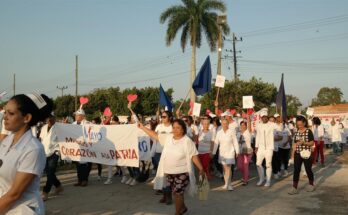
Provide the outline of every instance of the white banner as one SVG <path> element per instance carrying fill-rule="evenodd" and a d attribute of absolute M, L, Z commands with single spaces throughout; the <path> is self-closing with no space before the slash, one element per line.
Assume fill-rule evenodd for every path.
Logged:
<path fill-rule="evenodd" d="M 200 116 L 201 108 L 201 104 L 199 103 L 194 103 L 192 114 L 194 116 L 200 117 L 198 116 Z"/>
<path fill-rule="evenodd" d="M 253 96 L 243 96 L 243 109 L 251 109 L 255 106 L 253 100 Z"/>
<path fill-rule="evenodd" d="M 142 161 L 151 161 L 151 149 L 150 138 L 146 133 L 139 129 L 138 130 L 138 141 L 139 155 L 139 159 Z"/>
<path fill-rule="evenodd" d="M 129 125 L 95 125 L 91 124 L 85 125 L 77 125 L 56 123 L 56 131 L 60 148 L 61 158 L 64 160 L 71 160 L 76 161 L 98 163 L 108 165 L 128 166 L 135 167 L 139 167 L 139 159 L 151 157 L 150 152 L 150 140 L 144 135 L 139 135 L 142 137 L 138 138 L 140 131 L 135 124 Z M 139 156 L 139 151 L 146 153 Z"/>

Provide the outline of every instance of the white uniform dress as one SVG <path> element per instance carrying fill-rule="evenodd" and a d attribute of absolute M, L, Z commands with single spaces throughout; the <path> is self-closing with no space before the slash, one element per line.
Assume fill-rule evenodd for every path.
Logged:
<path fill-rule="evenodd" d="M 17 172 L 20 172 L 34 174 L 35 176 L 31 184 L 27 188 L 22 195 L 14 204 L 7 213 L 7 215 L 21 214 L 26 215 L 31 215 L 35 214 L 42 215 L 44 214 L 44 206 L 40 194 L 40 178 L 44 170 L 46 158 L 43 146 L 38 139 L 32 136 L 31 130 L 28 130 L 12 148 L 11 146 L 14 135 L 12 134 L 8 136 L 1 142 L 0 149 L 0 158 L 2 162 L 0 169 L 0 197 L 6 194 L 10 189 L 15 178 Z"/>
<path fill-rule="evenodd" d="M 226 165 L 235 164 L 235 155 L 240 153 L 239 152 L 239 146 L 238 141 L 236 135 L 236 133 L 230 129 L 228 129 L 225 131 L 222 129 L 217 132 L 217 134 L 215 138 L 215 144 L 220 146 L 219 151 L 219 162 L 222 164 Z M 216 154 L 215 148 L 213 154 Z M 216 148 L 218 147 L 213 147 Z"/>

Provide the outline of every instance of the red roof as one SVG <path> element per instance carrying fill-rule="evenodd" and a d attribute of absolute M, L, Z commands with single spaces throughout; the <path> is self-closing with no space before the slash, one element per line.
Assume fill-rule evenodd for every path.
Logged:
<path fill-rule="evenodd" d="M 337 114 L 348 113 L 348 104 L 337 104 L 339 105 L 334 105 L 322 106 L 312 107 L 314 110 L 314 114 Z"/>

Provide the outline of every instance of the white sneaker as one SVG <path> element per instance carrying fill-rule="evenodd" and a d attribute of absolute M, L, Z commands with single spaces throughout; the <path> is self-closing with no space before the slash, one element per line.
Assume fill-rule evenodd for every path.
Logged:
<path fill-rule="evenodd" d="M 314 192 L 315 190 L 315 186 L 313 185 L 309 185 L 307 188 L 307 192 Z"/>
<path fill-rule="evenodd" d="M 279 179 L 279 175 L 278 174 L 274 174 L 274 179 Z"/>
<path fill-rule="evenodd" d="M 98 175 L 97 178 L 98 181 L 101 181 L 102 179 L 102 177 Z"/>
<path fill-rule="evenodd" d="M 124 184 L 128 181 L 128 177 L 127 176 L 123 176 L 121 182 L 123 184 Z"/>
<path fill-rule="evenodd" d="M 270 181 L 266 181 L 266 184 L 265 182 L 264 187 L 270 187 L 271 186 L 271 182 Z"/>
<path fill-rule="evenodd" d="M 133 180 L 133 178 L 129 178 L 125 183 L 125 184 L 130 185 L 130 184 Z"/>
<path fill-rule="evenodd" d="M 107 185 L 112 184 L 112 179 L 110 179 L 108 178 L 104 183 L 104 185 Z"/>
<path fill-rule="evenodd" d="M 284 170 L 283 177 L 287 177 L 289 173 L 288 172 L 287 170 Z"/>
<path fill-rule="evenodd" d="M 261 180 L 261 178 L 256 185 L 258 186 L 262 186 L 262 185 L 264 181 L 264 179 Z"/>
<path fill-rule="evenodd" d="M 137 184 L 137 183 L 136 179 L 133 179 L 129 185 L 132 186 L 138 185 Z"/>
<path fill-rule="evenodd" d="M 231 185 L 227 187 L 228 192 L 229 191 L 233 191 L 234 190 L 232 185 Z"/>

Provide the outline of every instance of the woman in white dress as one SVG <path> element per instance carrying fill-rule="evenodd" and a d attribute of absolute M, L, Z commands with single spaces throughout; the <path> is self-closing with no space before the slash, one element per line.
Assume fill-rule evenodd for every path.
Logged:
<path fill-rule="evenodd" d="M 27 215 L 40 214 L 44 214 L 44 209 L 43 202 L 40 195 L 40 178 L 45 166 L 46 158 L 44 148 L 37 138 L 33 136 L 30 128 L 34 125 L 48 117 L 52 110 L 53 103 L 47 96 L 36 94 L 21 94 L 13 97 L 8 101 L 5 109 L 4 124 L 6 129 L 12 133 L 1 142 L 0 153 L 0 214 L 23 214 Z"/>
<path fill-rule="evenodd" d="M 231 175 L 232 177 L 231 166 L 233 164 L 235 164 L 235 160 L 236 156 L 238 159 L 239 151 L 239 146 L 235 131 L 230 129 L 229 128 L 229 123 L 226 119 L 222 119 L 221 122 L 222 129 L 218 131 L 216 136 L 215 139 L 215 144 L 220 146 L 219 147 L 219 161 L 223 166 L 223 171 L 225 184 L 222 188 L 230 191 L 234 190 L 231 184 Z M 214 150 L 214 155 L 216 152 L 214 148 Z"/>

